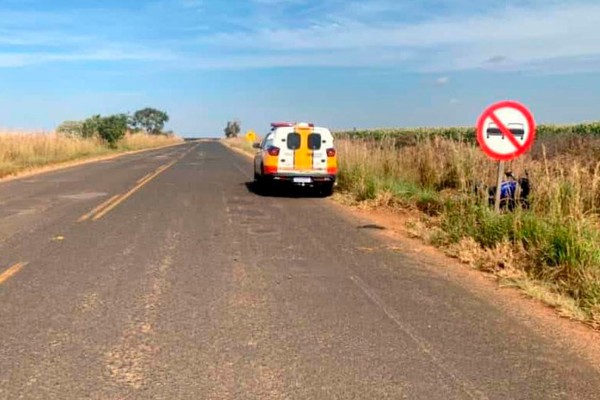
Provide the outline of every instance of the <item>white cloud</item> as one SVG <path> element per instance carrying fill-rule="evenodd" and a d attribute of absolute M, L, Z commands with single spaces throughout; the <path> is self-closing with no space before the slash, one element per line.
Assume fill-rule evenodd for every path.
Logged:
<path fill-rule="evenodd" d="M 144 61 L 154 62 L 171 60 L 176 57 L 169 48 L 157 46 L 146 46 L 131 39 L 121 38 L 118 29 L 106 22 L 115 20 L 113 11 L 102 12 L 96 9 L 88 12 L 73 10 L 61 13 L 13 11 L 0 9 L 0 67 L 8 68 L 39 64 L 67 62 L 99 62 Z M 100 31 L 93 24 L 84 22 L 86 18 L 90 18 L 103 27 Z M 77 20 L 78 12 L 82 15 Z"/>
<path fill-rule="evenodd" d="M 443 76 L 436 79 L 436 84 L 439 86 L 443 86 L 445 85 L 449 82 L 449 78 L 447 76 Z"/>
<path fill-rule="evenodd" d="M 303 27 L 286 28 L 285 25 L 258 29 L 251 32 L 220 33 L 199 37 L 196 43 L 209 48 L 227 49 L 231 52 L 242 51 L 264 52 L 275 58 L 280 53 L 283 60 L 288 57 L 285 53 L 303 54 L 307 66 L 323 53 L 363 51 L 373 55 L 371 65 L 393 65 L 397 60 L 391 56 L 387 62 L 384 54 L 410 53 L 415 56 L 402 65 L 410 69 L 439 71 L 503 66 L 507 68 L 518 68 L 543 61 L 567 57 L 600 56 L 600 4 L 562 4 L 538 5 L 533 6 L 499 8 L 493 12 L 483 15 L 457 16 L 391 24 L 377 24 L 354 20 L 345 20 L 342 26 L 339 21 Z M 339 65 L 348 65 L 347 61 L 339 57 Z"/>
<path fill-rule="evenodd" d="M 68 35 L 59 31 L 51 30 L 31 31 L 33 30 L 0 30 L 0 45 L 17 47 L 22 46 L 58 46 L 63 47 L 67 45 L 81 44 L 89 42 L 93 40 L 94 37 L 82 35 Z"/>
<path fill-rule="evenodd" d="M 302 3 L 306 0 L 252 0 L 252 2 L 261 5 L 273 6 L 274 5 L 289 5 Z"/>
<path fill-rule="evenodd" d="M 121 14 L 119 10 L 90 11 L 78 20 L 79 10 L 53 14 L 0 11 L 0 66 L 22 65 L 51 62 L 140 60 L 164 62 L 173 67 L 202 68 L 249 68 L 307 66 L 375 66 L 398 67 L 404 70 L 435 73 L 441 75 L 436 84 L 442 86 L 448 83 L 446 72 L 460 70 L 475 69 L 559 71 L 570 70 L 600 71 L 600 4 L 590 1 L 522 0 L 519 7 L 498 5 L 490 0 L 482 0 L 472 12 L 470 0 L 436 0 L 437 8 L 432 8 L 432 0 L 426 0 L 424 5 L 406 0 L 373 0 L 369 1 L 343 0 L 250 0 L 255 10 L 244 16 L 233 8 L 214 10 L 212 3 L 202 0 L 159 0 L 163 7 L 153 11 L 168 16 L 174 8 L 187 15 L 193 14 L 184 8 L 203 11 L 200 25 L 197 17 L 177 26 L 177 31 L 186 35 L 166 34 L 148 44 L 147 31 L 137 31 L 149 16 L 142 13 Z M 119 24 L 117 16 L 132 21 L 130 25 Z M 173 14 L 169 20 L 179 22 L 181 16 Z"/>
<path fill-rule="evenodd" d="M 8 68 L 56 62 L 87 62 L 91 61 L 100 62 L 131 61 L 165 61 L 172 60 L 173 56 L 167 53 L 130 49 L 108 48 L 102 48 L 90 51 L 72 52 L 34 52 L 0 53 L 0 67 Z"/>
<path fill-rule="evenodd" d="M 379 56 L 371 54 L 367 52 L 355 51 L 346 51 L 348 52 L 324 53 L 316 57 L 307 56 L 306 54 L 264 54 L 258 55 L 250 54 L 246 55 L 234 54 L 222 57 L 196 57 L 186 58 L 177 62 L 178 67 L 183 68 L 206 69 L 236 69 L 282 67 L 300 67 L 304 66 L 317 67 L 368 67 L 373 65 L 373 63 L 382 64 L 398 64 L 406 61 L 410 57 L 408 54 L 398 53 L 394 55 L 384 54 Z"/>
<path fill-rule="evenodd" d="M 185 8 L 191 9 L 200 10 L 203 8 L 204 4 L 204 0 L 181 0 L 181 5 Z"/>

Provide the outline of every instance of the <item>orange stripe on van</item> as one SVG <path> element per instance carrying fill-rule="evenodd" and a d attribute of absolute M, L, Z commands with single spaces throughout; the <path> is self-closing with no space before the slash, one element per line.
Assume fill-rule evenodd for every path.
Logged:
<path fill-rule="evenodd" d="M 313 128 L 309 127 L 295 127 L 295 132 L 301 136 L 301 144 L 299 149 L 295 150 L 294 159 L 294 169 L 300 171 L 308 171 L 313 169 L 313 162 L 312 151 L 308 149 L 308 136 L 313 132 Z"/>

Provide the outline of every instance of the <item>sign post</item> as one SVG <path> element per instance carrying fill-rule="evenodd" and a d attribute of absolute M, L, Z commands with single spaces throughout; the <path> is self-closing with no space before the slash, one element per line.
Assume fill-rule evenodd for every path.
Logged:
<path fill-rule="evenodd" d="M 484 153 L 491 159 L 498 161 L 498 172 L 495 199 L 495 207 L 496 211 L 500 210 L 504 169 L 504 162 L 512 160 L 520 156 L 529 150 L 534 143 L 536 130 L 536 124 L 532 114 L 524 105 L 514 101 L 502 101 L 487 108 L 478 119 L 477 126 L 477 140 Z"/>
<path fill-rule="evenodd" d="M 495 211 L 498 212 L 500 211 L 501 194 L 501 190 L 504 171 L 504 161 L 498 161 L 497 179 L 497 183 L 495 197 Z"/>

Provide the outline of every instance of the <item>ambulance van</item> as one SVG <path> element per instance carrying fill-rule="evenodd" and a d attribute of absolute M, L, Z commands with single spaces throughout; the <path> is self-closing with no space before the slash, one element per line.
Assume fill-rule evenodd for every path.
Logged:
<path fill-rule="evenodd" d="M 338 170 L 337 157 L 333 135 L 328 129 L 305 123 L 283 123 L 272 123 L 270 131 L 260 143 L 255 143 L 254 147 L 258 150 L 254 160 L 254 180 L 261 186 L 273 186 L 287 184 L 317 188 L 322 194 L 327 196 L 332 194 Z"/>

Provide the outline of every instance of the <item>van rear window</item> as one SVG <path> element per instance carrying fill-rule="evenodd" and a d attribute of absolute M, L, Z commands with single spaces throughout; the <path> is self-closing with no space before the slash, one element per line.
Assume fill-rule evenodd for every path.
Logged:
<path fill-rule="evenodd" d="M 321 144 L 322 138 L 320 134 L 316 133 L 313 133 L 308 136 L 308 148 L 311 150 L 320 150 L 321 148 Z"/>
<path fill-rule="evenodd" d="M 292 150 L 296 150 L 300 148 L 301 146 L 301 138 L 300 134 L 293 132 L 295 133 L 289 133 L 287 136 L 287 145 L 288 149 Z"/>

